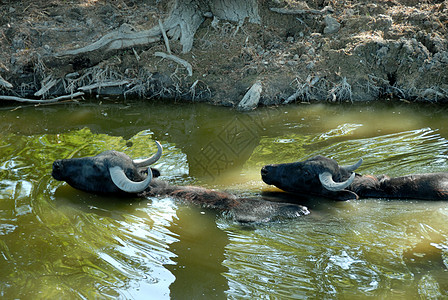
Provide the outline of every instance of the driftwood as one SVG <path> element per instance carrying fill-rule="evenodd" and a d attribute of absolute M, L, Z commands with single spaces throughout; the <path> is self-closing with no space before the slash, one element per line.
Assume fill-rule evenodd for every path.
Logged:
<path fill-rule="evenodd" d="M 168 54 L 161 52 L 155 52 L 154 54 L 155 56 L 164 58 L 169 59 L 184 66 L 187 70 L 188 74 L 188 76 L 193 76 L 192 65 L 185 60 L 173 55 Z"/>
<path fill-rule="evenodd" d="M 34 94 L 34 96 L 41 96 L 45 94 L 54 86 L 55 86 L 58 80 L 56 79 L 52 79 L 51 76 L 49 76 L 43 80 L 42 81 L 42 85 L 41 89 Z"/>
<path fill-rule="evenodd" d="M 10 89 L 13 88 L 13 85 L 7 81 L 3 79 L 1 75 L 0 76 L 0 86 L 2 86 L 2 87 Z"/>
<path fill-rule="evenodd" d="M 297 89 L 297 91 L 287 98 L 283 103 L 284 104 L 289 104 L 289 103 L 294 101 L 302 94 L 300 90 L 299 92 Z"/>
<path fill-rule="evenodd" d="M 307 9 L 297 9 L 277 8 L 270 8 L 271 11 L 281 14 L 293 15 L 302 14 L 316 14 L 320 15 L 324 14 L 328 12 L 333 12 L 333 10 L 331 7 L 327 6 L 322 9 L 323 10 Z"/>
<path fill-rule="evenodd" d="M 262 90 L 262 85 L 260 81 L 255 82 L 251 87 L 240 102 L 237 107 L 238 110 L 243 111 L 247 111 L 255 109 L 258 105 L 261 96 Z"/>
<path fill-rule="evenodd" d="M 95 89 L 99 88 L 97 89 L 108 87 L 119 86 L 124 85 L 130 83 L 130 81 L 128 80 L 124 80 L 120 81 L 116 81 L 97 83 L 93 84 L 84 86 L 78 88 L 78 90 L 83 91 L 89 91 Z"/>
<path fill-rule="evenodd" d="M 57 102 L 63 100 L 71 99 L 84 95 L 84 93 L 82 92 L 77 92 L 77 93 L 66 95 L 61 96 L 51 99 L 46 100 L 30 99 L 20 97 L 12 96 L 0 95 L 0 100 L 23 102 L 37 104 L 52 103 Z"/>

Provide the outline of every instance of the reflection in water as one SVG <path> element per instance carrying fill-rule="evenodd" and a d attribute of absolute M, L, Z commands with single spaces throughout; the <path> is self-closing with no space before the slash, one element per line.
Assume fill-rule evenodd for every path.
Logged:
<path fill-rule="evenodd" d="M 225 293 L 228 289 L 228 283 L 223 274 L 228 270 L 222 264 L 224 260 L 224 250 L 229 241 L 225 232 L 218 229 L 215 224 L 215 214 L 207 210 L 201 211 L 186 207 L 182 207 L 177 210 L 177 217 L 172 223 L 169 228 L 170 232 L 178 239 L 170 245 L 170 251 L 176 255 L 173 259 L 173 263 L 165 266 L 176 278 L 170 287 L 171 294 L 170 295 L 172 299 L 185 299 L 185 297 L 192 299 L 226 299 Z"/>
<path fill-rule="evenodd" d="M 319 154 L 329 156 L 344 164 L 350 164 L 363 157 L 364 163 L 358 170 L 362 173 L 397 175 L 448 170 L 448 130 L 445 111 L 436 107 L 409 107 L 405 105 L 338 106 L 306 105 L 262 109 L 246 114 L 218 107 L 164 103 L 128 103 L 107 105 L 53 106 L 0 111 L 0 297 L 5 298 L 174 298 L 267 298 L 290 299 L 313 298 L 442 298 L 448 296 L 448 207 L 446 202 L 387 201 L 374 199 L 337 203 L 311 197 L 304 200 L 311 209 L 311 215 L 293 220 L 243 226 L 207 210 L 179 205 L 173 199 L 116 199 L 83 193 L 53 180 L 50 175 L 52 161 L 60 158 L 90 156 L 108 149 L 123 151 L 135 158 L 142 158 L 155 151 L 153 139 L 161 140 L 166 151 L 157 165 L 166 180 L 179 184 L 197 184 L 229 190 L 258 198 L 261 191 L 273 198 L 279 198 L 278 191 L 261 183 L 259 171 L 262 164 L 298 161 Z M 281 192 L 281 197 L 290 201 L 299 200 Z"/>
<path fill-rule="evenodd" d="M 65 255 L 63 263 L 77 268 L 75 272 L 89 280 L 96 286 L 99 282 L 102 287 L 94 293 L 100 295 L 109 295 L 113 297 L 136 298 L 143 298 L 147 295 L 151 295 L 158 299 L 167 298 L 170 293 L 169 286 L 176 278 L 163 265 L 169 262 L 174 255 L 165 248 L 176 240 L 167 228 L 176 214 L 176 207 L 169 199 L 151 202 L 144 199 L 124 199 L 98 196 L 75 190 L 68 186 L 61 186 L 54 192 L 60 210 L 69 214 L 70 210 L 76 214 L 71 216 L 77 247 L 88 247 L 87 251 L 97 257 L 94 261 L 87 261 L 83 256 L 81 265 L 73 262 L 69 255 Z M 98 289 L 94 286 L 89 289 Z"/>

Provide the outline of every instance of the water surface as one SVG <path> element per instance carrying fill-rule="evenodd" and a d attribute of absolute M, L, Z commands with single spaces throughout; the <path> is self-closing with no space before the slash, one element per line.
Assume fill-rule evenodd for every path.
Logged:
<path fill-rule="evenodd" d="M 100 103 L 90 103 L 14 108 L 2 106 L 0 112 L 0 292 L 1 298 L 42 299 L 54 298 L 79 299 L 103 298 L 142 299 L 186 298 L 275 299 L 320 298 L 332 299 L 387 298 L 400 299 L 448 297 L 448 203 L 431 201 L 368 199 L 345 202 L 333 202 L 317 198 L 303 199 L 312 212 L 309 216 L 264 224 L 242 225 L 211 211 L 182 204 L 171 198 L 117 199 L 85 194 L 51 178 L 51 166 L 54 159 L 95 155 L 107 149 L 121 150 L 134 158 L 146 157 L 156 150 L 153 140 L 159 140 L 164 146 L 164 155 L 157 165 L 165 179 L 177 184 L 195 184 L 255 197 L 278 191 L 262 183 L 259 173 L 264 164 L 302 160 L 318 154 L 329 156 L 344 164 L 352 164 L 361 157 L 365 160 L 359 171 L 363 173 L 397 175 L 448 170 L 448 129 L 445 108 L 436 106 L 417 106 L 401 103 L 350 105 L 301 105 L 276 108 L 262 108 L 250 113 L 241 113 L 227 108 L 170 102 L 104 101 Z M 282 194 L 273 194 L 289 201 L 298 199 Z"/>

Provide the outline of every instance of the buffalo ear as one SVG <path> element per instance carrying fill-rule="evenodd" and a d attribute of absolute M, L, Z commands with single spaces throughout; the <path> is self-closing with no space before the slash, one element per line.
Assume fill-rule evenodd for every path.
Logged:
<path fill-rule="evenodd" d="M 151 167 L 152 174 L 153 178 L 157 178 L 157 177 L 161 176 L 161 173 L 159 169 L 155 168 L 153 168 Z"/>
<path fill-rule="evenodd" d="M 150 167 L 150 168 L 152 175 L 153 178 L 156 178 L 161 176 L 161 174 L 160 170 L 156 168 Z M 144 168 L 146 169 L 140 169 L 138 170 L 139 174 L 140 174 L 144 177 L 148 175 L 148 168 Z"/>

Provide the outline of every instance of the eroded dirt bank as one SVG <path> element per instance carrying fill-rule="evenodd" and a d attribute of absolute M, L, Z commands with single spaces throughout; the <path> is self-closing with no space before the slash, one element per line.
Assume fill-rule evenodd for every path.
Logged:
<path fill-rule="evenodd" d="M 448 1 L 381 0 L 375 1 L 327 1 L 319 0 L 299 1 L 287 0 L 238 2 L 234 0 L 186 1 L 125 0 L 109 1 L 82 0 L 62 1 L 13 1 L 1 0 L 0 5 L 0 97 L 9 96 L 32 99 L 50 99 L 58 96 L 78 93 L 123 94 L 127 96 L 176 98 L 191 101 L 207 101 L 215 104 L 236 106 L 251 87 L 257 82 L 255 101 L 267 105 L 305 101 L 369 101 L 384 97 L 394 97 L 411 101 L 446 101 L 448 97 Z"/>

